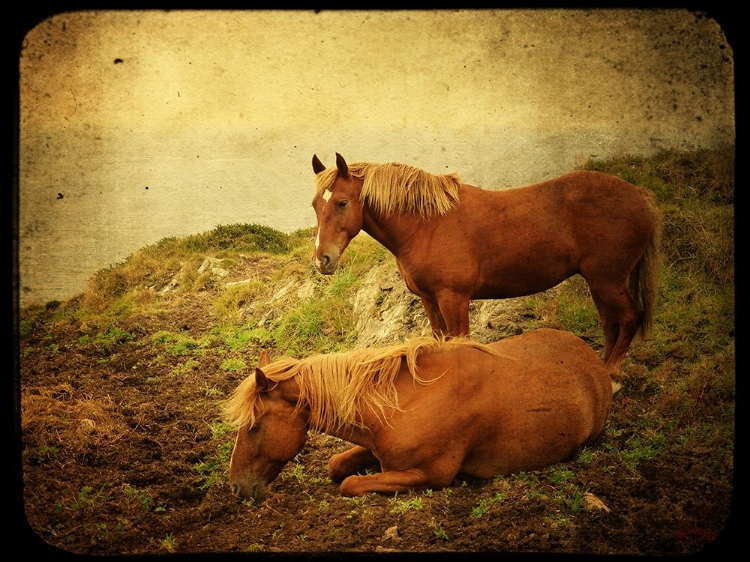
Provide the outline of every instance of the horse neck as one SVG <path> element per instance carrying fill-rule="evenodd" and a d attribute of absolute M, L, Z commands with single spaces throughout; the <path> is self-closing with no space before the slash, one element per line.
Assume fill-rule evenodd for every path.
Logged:
<path fill-rule="evenodd" d="M 426 225 L 417 214 L 380 214 L 369 208 L 367 204 L 363 203 L 363 230 L 380 243 L 398 258 L 404 247 L 417 233 L 417 229 L 423 229 Z"/>
<path fill-rule="evenodd" d="M 358 409 L 355 410 L 353 423 L 345 421 L 347 416 L 341 411 L 342 407 L 350 405 L 348 401 L 342 401 L 337 392 L 332 393 L 328 387 L 320 394 L 314 391 L 308 390 L 309 396 L 301 398 L 301 407 L 307 411 L 308 428 L 367 447 L 370 445 L 372 429 L 369 425 L 372 421 Z M 296 393 L 297 400 L 300 401 L 300 396 L 306 394 L 305 390 L 301 392 L 299 385 L 305 382 L 296 381 L 294 386 Z"/>
<path fill-rule="evenodd" d="M 319 431 L 354 444 L 370 448 L 372 441 L 373 430 L 366 426 L 361 427 L 351 424 L 347 424 L 334 428 L 328 428 L 316 427 L 315 424 L 311 424 L 311 429 Z"/>

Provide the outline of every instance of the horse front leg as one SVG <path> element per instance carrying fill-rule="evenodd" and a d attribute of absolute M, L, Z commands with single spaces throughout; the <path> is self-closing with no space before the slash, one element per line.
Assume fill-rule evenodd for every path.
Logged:
<path fill-rule="evenodd" d="M 340 486 L 340 491 L 342 495 L 351 497 L 364 495 L 372 493 L 392 494 L 398 492 L 417 491 L 427 489 L 437 490 L 446 487 L 452 482 L 453 478 L 437 478 L 429 476 L 425 471 L 417 469 L 381 472 L 377 474 L 364 476 L 350 476 L 343 481 Z"/>
<path fill-rule="evenodd" d="M 445 331 L 446 335 L 453 337 L 469 337 L 470 333 L 469 308 L 469 297 L 453 292 L 441 292 L 437 298 L 439 305 L 440 312 L 444 320 L 446 327 Z"/>
<path fill-rule="evenodd" d="M 435 337 L 439 339 L 444 335 L 447 335 L 447 326 L 439 307 L 437 301 L 432 298 L 421 296 L 421 300 L 432 330 Z"/>
<path fill-rule="evenodd" d="M 370 450 L 364 447 L 358 446 L 354 446 L 346 451 L 332 456 L 329 462 L 329 476 L 333 482 L 339 483 L 348 477 L 359 473 L 363 473 L 369 470 L 380 470 L 380 464 L 378 460 Z"/>

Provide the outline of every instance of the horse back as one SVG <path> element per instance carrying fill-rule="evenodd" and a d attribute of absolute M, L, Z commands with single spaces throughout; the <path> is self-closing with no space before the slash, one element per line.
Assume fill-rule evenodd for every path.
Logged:
<path fill-rule="evenodd" d="M 495 191 L 462 184 L 458 203 L 451 213 L 433 219 L 408 243 L 411 247 L 403 264 L 416 288 L 432 288 L 436 276 L 474 298 L 496 298 L 520 296 L 548 289 L 576 273 L 615 271 L 618 278 L 625 278 L 648 246 L 656 226 L 651 207 L 637 187 L 617 177 L 602 173 L 581 171 L 525 187 Z M 443 279 L 447 263 L 452 277 Z"/>
<path fill-rule="evenodd" d="M 470 404 L 480 413 L 486 410 L 491 418 L 504 411 L 524 415 L 530 404 L 548 404 L 552 408 L 579 409 L 590 422 L 592 433 L 598 433 L 603 426 L 611 404 L 611 379 L 603 362 L 592 348 L 581 339 L 570 332 L 551 329 L 540 329 L 517 336 L 509 337 L 488 345 L 495 354 L 468 346 L 449 347 L 419 359 L 419 376 L 428 379 L 436 378 L 434 382 L 425 386 L 420 386 L 413 396 L 417 401 L 434 402 L 443 405 L 447 402 Z"/>
<path fill-rule="evenodd" d="M 593 349 L 583 340 L 571 332 L 546 328 L 542 328 L 533 331 L 503 339 L 489 345 L 505 361 L 503 367 L 512 371 L 507 374 L 508 379 L 517 378 L 521 384 L 532 384 L 544 388 L 543 393 L 550 394 L 556 389 L 564 388 L 575 396 L 582 395 L 594 405 L 600 418 L 607 415 L 611 401 L 611 379 L 604 363 Z"/>
<path fill-rule="evenodd" d="M 634 220 L 647 226 L 651 223 L 651 210 L 642 189 L 614 175 L 593 171 L 577 171 L 555 178 L 523 187 L 499 190 L 488 190 L 464 184 L 460 192 L 460 204 L 456 209 L 460 212 L 468 212 L 476 216 L 482 208 L 484 217 L 495 216 L 499 227 L 504 219 L 512 227 L 532 226 L 546 228 L 547 224 L 562 227 L 574 234 L 606 220 L 614 221 L 617 226 L 623 226 Z"/>

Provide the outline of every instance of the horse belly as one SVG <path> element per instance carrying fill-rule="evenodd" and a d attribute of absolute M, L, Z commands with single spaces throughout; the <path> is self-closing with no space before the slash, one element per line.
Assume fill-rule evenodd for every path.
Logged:
<path fill-rule="evenodd" d="M 533 212 L 527 211 L 527 206 L 521 205 L 519 209 L 504 211 L 497 227 L 478 226 L 472 237 L 474 241 L 467 252 L 473 256 L 477 274 L 473 298 L 504 298 L 524 296 L 546 290 L 553 287 L 578 272 L 580 261 L 580 251 L 571 225 L 566 213 L 537 206 Z"/>
<path fill-rule="evenodd" d="M 571 268 L 566 264 L 560 264 L 557 268 L 548 263 L 543 268 L 536 266 L 532 268 L 527 267 L 515 269 L 510 272 L 506 270 L 495 272 L 485 273 L 477 287 L 472 294 L 472 299 L 501 299 L 527 296 L 545 291 L 557 285 L 578 272 L 577 269 Z"/>
<path fill-rule="evenodd" d="M 480 478 L 491 478 L 499 474 L 506 475 L 523 471 L 540 469 L 569 459 L 576 450 L 594 434 L 600 432 L 601 428 L 591 424 L 587 416 L 578 407 L 566 408 L 550 406 L 541 406 L 514 413 L 498 423 L 485 427 L 479 432 L 481 436 L 467 451 L 459 474 Z"/>
<path fill-rule="evenodd" d="M 479 275 L 477 284 L 472 296 L 476 299 L 507 298 L 525 296 L 547 290 L 557 285 L 578 272 L 577 255 L 566 245 L 558 244 L 552 247 L 524 250 L 524 254 L 486 256 L 479 264 Z"/>
<path fill-rule="evenodd" d="M 437 287 L 449 288 L 459 294 L 469 295 L 473 299 L 489 299 L 519 297 L 537 293 L 555 286 L 578 272 L 579 255 L 567 237 L 553 240 L 539 236 L 533 243 L 527 240 L 525 245 L 510 246 L 494 239 L 498 236 L 487 234 L 480 238 L 487 244 L 480 249 L 467 241 L 451 253 L 453 260 L 440 260 L 436 251 L 429 252 L 430 259 L 419 262 L 399 263 L 401 274 L 408 288 L 413 292 L 420 295 L 433 293 Z M 448 247 L 447 242 L 438 246 Z"/>

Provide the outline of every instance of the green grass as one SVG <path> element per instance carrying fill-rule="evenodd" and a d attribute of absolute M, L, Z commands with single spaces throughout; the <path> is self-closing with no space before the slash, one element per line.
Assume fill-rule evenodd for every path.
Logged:
<path fill-rule="evenodd" d="M 185 374 L 198 368 L 200 364 L 197 360 L 193 359 L 189 359 L 184 362 L 173 368 L 170 374 L 178 377 Z"/>
<path fill-rule="evenodd" d="M 224 485 L 227 481 L 227 469 L 233 447 L 233 442 L 229 441 L 221 444 L 217 448 L 217 453 L 194 465 L 194 469 L 199 475 L 200 489 L 207 490 L 216 485 Z"/>
<path fill-rule="evenodd" d="M 448 541 L 451 539 L 447 533 L 435 519 L 433 518 L 430 523 L 430 527 L 432 528 L 434 536 L 439 539 L 444 541 Z"/>
<path fill-rule="evenodd" d="M 233 372 L 240 372 L 245 371 L 248 367 L 246 361 L 242 358 L 236 358 L 235 357 L 224 359 L 221 363 L 220 368 L 222 371 Z"/>
<path fill-rule="evenodd" d="M 139 489 L 128 484 L 124 484 L 122 488 L 122 492 L 129 501 L 139 506 L 142 511 L 148 511 L 163 512 L 166 508 L 160 505 L 156 505 L 152 496 L 145 490 Z"/>
<path fill-rule="evenodd" d="M 478 519 L 483 517 L 490 509 L 495 503 L 503 502 L 506 498 L 503 493 L 497 492 L 492 496 L 479 500 L 478 504 L 472 508 L 471 512 L 472 516 Z"/>
<path fill-rule="evenodd" d="M 422 500 L 419 496 L 409 497 L 402 499 L 397 495 L 390 499 L 391 506 L 390 515 L 401 515 L 411 510 L 422 511 L 424 508 Z"/>
<path fill-rule="evenodd" d="M 94 490 L 91 486 L 83 486 L 80 490 L 77 497 L 72 506 L 73 510 L 84 509 L 91 509 L 106 501 L 107 495 L 103 487 L 98 490 Z"/>
<path fill-rule="evenodd" d="M 151 336 L 152 342 L 164 346 L 165 352 L 171 355 L 201 355 L 205 350 L 211 344 L 212 340 L 210 336 L 205 336 L 197 340 L 191 336 L 183 333 L 175 333 L 161 330 Z"/>
<path fill-rule="evenodd" d="M 35 462 L 38 464 L 43 464 L 47 463 L 52 460 L 59 454 L 60 448 L 56 446 L 42 445 L 37 451 L 35 457 Z"/>
<path fill-rule="evenodd" d="M 363 518 L 367 518 L 371 516 L 373 512 L 369 506 L 372 494 L 353 497 L 341 497 L 342 501 L 350 507 L 350 512 L 346 515 L 346 519 Z"/>

